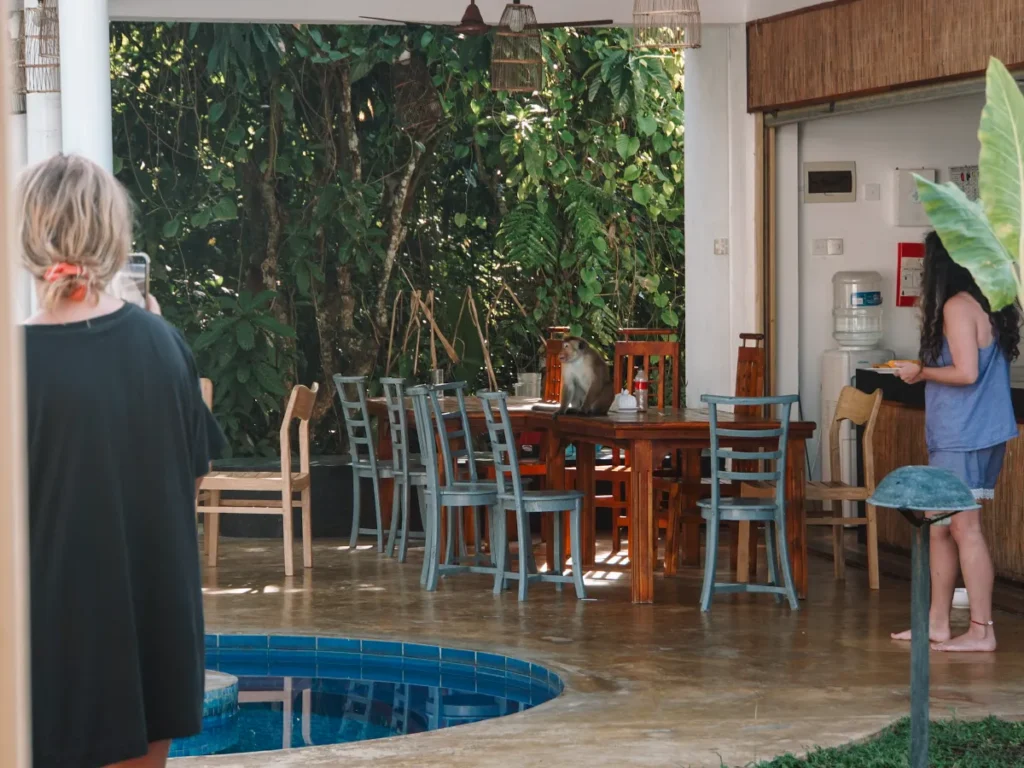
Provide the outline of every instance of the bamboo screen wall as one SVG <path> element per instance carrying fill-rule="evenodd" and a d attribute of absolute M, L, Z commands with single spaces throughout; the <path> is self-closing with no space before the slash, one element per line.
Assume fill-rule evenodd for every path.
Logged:
<path fill-rule="evenodd" d="M 837 0 L 831 3 L 748 24 L 748 110 L 753 112 L 833 101 L 845 97 L 882 92 L 900 87 L 968 77 L 983 73 L 992 55 L 1011 67 L 1024 67 L 1024 0 Z"/>

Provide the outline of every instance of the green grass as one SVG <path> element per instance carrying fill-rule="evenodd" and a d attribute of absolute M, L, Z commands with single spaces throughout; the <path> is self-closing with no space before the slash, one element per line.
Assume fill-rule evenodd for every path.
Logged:
<path fill-rule="evenodd" d="M 1008 722 L 992 718 L 971 722 L 954 720 L 933 722 L 931 726 L 929 764 L 933 768 L 1019 768 L 1024 765 L 1024 723 Z M 903 720 L 868 742 L 836 748 L 816 750 L 803 759 L 788 755 L 757 764 L 757 768 L 903 768 L 909 765 L 909 720 Z"/>

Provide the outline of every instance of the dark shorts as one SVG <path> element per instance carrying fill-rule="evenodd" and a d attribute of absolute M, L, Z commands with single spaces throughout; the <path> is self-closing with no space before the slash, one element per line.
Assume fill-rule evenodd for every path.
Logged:
<path fill-rule="evenodd" d="M 970 489 L 977 500 L 993 499 L 996 485 L 1004 462 L 1006 445 L 1002 444 L 990 448 L 968 452 L 945 451 L 930 452 L 928 465 L 947 470 L 956 476 Z M 949 519 L 942 522 L 948 525 Z"/>

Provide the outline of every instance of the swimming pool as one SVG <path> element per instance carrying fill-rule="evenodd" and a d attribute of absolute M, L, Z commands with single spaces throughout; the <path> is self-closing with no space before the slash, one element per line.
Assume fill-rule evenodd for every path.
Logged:
<path fill-rule="evenodd" d="M 238 707 L 224 706 L 222 701 L 208 702 L 202 735 L 172 743 L 171 757 L 222 755 L 352 742 L 440 729 L 521 712 L 553 699 L 564 690 L 559 676 L 540 665 L 501 655 L 420 644 L 342 638 L 264 635 L 211 635 L 206 637 L 207 668 L 238 677 Z"/>

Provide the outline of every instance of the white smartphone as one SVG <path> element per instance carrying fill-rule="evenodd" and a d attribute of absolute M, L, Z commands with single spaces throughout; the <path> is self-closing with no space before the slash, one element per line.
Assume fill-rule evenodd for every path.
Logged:
<path fill-rule="evenodd" d="M 146 307 L 150 289 L 150 276 L 151 264 L 150 257 L 144 253 L 131 253 L 128 258 L 126 265 L 116 277 L 112 286 L 112 294 L 125 301 L 136 304 L 144 308 Z"/>

